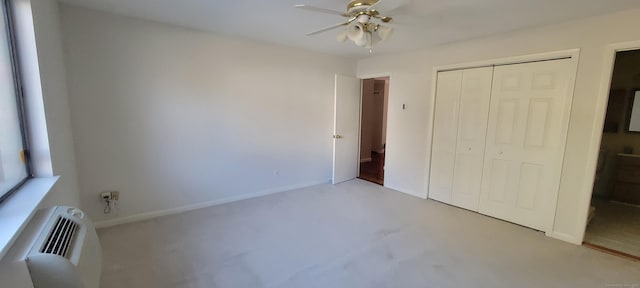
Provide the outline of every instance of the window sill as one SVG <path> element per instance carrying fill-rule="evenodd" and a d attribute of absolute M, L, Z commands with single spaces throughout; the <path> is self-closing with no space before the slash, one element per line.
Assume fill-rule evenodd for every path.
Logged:
<path fill-rule="evenodd" d="M 59 176 L 52 177 L 34 178 L 29 180 L 6 201 L 0 205 L 0 238 L 0 258 L 1 260 L 34 214 L 42 201 L 47 195 L 57 181 Z"/>

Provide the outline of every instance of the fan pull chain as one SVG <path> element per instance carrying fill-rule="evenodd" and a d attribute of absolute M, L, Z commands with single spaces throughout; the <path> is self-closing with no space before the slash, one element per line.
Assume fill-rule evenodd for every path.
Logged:
<path fill-rule="evenodd" d="M 369 36 L 370 44 L 369 51 L 371 55 L 373 52 L 373 33 L 371 32 L 369 32 L 370 38 Z"/>

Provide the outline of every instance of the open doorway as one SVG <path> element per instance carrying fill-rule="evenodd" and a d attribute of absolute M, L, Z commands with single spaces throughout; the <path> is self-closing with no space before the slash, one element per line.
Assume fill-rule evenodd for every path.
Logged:
<path fill-rule="evenodd" d="M 384 171 L 386 140 L 387 120 L 387 113 L 389 85 L 389 77 L 381 77 L 362 80 L 361 122 L 360 157 L 360 166 L 358 178 L 382 185 L 384 185 Z"/>
<path fill-rule="evenodd" d="M 640 50 L 616 52 L 603 131 L 586 231 L 584 241 L 586 245 L 636 259 L 640 259 Z"/>

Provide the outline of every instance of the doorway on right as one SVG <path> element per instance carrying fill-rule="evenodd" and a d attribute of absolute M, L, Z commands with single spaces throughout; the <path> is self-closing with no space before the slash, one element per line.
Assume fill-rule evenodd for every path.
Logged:
<path fill-rule="evenodd" d="M 384 170 L 386 141 L 387 119 L 387 113 L 389 85 L 389 77 L 382 77 L 378 78 L 364 79 L 362 83 L 361 119 L 360 160 L 360 166 L 358 178 L 375 183 L 380 185 L 384 185 Z"/>
<path fill-rule="evenodd" d="M 629 50 L 616 53 L 603 132 L 596 171 L 591 203 L 584 240 L 584 244 L 593 248 L 640 260 L 640 50 Z"/>

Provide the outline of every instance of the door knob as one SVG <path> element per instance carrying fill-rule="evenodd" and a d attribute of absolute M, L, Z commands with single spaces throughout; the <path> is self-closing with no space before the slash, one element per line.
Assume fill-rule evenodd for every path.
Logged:
<path fill-rule="evenodd" d="M 337 134 L 332 136 L 334 137 L 332 138 L 337 139 L 341 139 L 342 137 L 342 136 Z"/>

